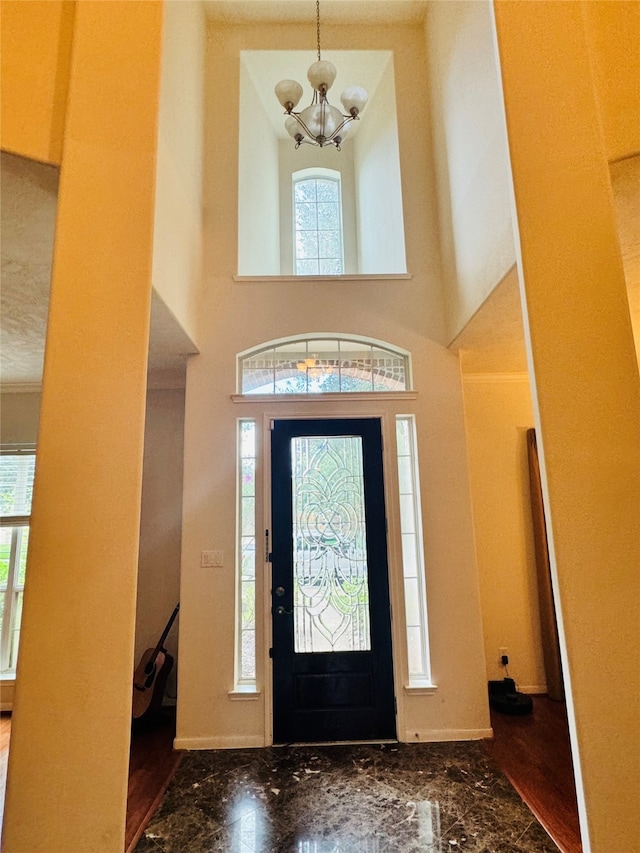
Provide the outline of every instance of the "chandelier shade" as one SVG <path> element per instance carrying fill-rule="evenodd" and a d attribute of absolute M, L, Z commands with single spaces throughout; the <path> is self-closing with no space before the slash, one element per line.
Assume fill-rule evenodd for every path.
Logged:
<path fill-rule="evenodd" d="M 345 89 L 340 97 L 345 113 L 341 113 L 339 109 L 331 105 L 327 99 L 327 93 L 336 79 L 337 71 L 333 63 L 321 59 L 319 0 L 316 0 L 317 60 L 309 68 L 307 74 L 309 82 L 313 88 L 313 97 L 310 105 L 299 112 L 294 111 L 303 94 L 303 88 L 297 81 L 286 79 L 279 82 L 275 87 L 275 95 L 286 113 L 285 128 L 296 142 L 296 148 L 305 143 L 323 147 L 329 144 L 334 145 L 338 150 L 349 129 L 351 122 L 357 120 L 368 100 L 368 95 L 365 89 L 360 86 L 350 86 Z"/>

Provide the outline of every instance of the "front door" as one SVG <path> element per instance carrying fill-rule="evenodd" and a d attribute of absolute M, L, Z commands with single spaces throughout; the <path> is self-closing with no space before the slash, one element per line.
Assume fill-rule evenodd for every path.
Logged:
<path fill-rule="evenodd" d="M 319 420 L 275 420 L 271 446 L 272 482 L 272 585 L 274 717 L 274 743 L 392 739 L 396 737 L 386 531 L 382 466 L 381 424 L 379 419 L 327 419 Z"/>

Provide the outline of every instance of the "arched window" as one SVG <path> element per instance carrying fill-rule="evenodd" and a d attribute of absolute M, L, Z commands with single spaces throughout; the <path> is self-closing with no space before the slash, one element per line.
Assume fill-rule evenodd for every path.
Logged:
<path fill-rule="evenodd" d="M 272 341 L 238 355 L 238 391 L 243 394 L 295 394 L 403 391 L 411 389 L 409 357 L 408 353 L 379 342 L 336 335 L 294 337 L 283 341 Z"/>
<path fill-rule="evenodd" d="M 292 177 L 293 191 L 293 217 L 294 269 L 296 275 L 341 275 L 344 271 L 344 257 L 342 215 L 341 182 L 339 171 L 323 169 L 305 169 L 294 173 Z"/>

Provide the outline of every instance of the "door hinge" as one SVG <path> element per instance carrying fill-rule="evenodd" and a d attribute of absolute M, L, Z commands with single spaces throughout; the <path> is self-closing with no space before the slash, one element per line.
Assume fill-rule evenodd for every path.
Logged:
<path fill-rule="evenodd" d="M 397 699 L 394 695 L 394 707 L 395 713 L 397 716 Z"/>
<path fill-rule="evenodd" d="M 272 659 L 273 659 L 273 647 L 269 648 L 269 658 Z"/>
<path fill-rule="evenodd" d="M 275 421 L 274 419 L 270 419 L 269 424 L 269 431 L 274 431 Z"/>

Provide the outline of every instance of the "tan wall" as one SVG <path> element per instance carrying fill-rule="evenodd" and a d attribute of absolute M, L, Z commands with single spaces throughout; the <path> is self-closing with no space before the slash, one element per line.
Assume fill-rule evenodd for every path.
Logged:
<path fill-rule="evenodd" d="M 5 150 L 40 161 L 59 165 L 61 161 L 75 11 L 75 3 L 68 0 L 36 0 L 26 3 L 21 0 L 3 0 L 1 7 L 1 75 L 2 79 L 1 148 Z"/>
<path fill-rule="evenodd" d="M 38 424 L 40 408 L 40 394 L 36 392 L 12 393 L 3 392 L 0 398 L 0 445 L 35 444 L 37 437 Z"/>
<path fill-rule="evenodd" d="M 640 153 L 640 41 L 640 4 L 635 0 L 598 0 L 582 3 L 585 27 L 590 55 L 591 67 L 603 130 L 607 159 L 612 161 Z"/>
<path fill-rule="evenodd" d="M 508 154 L 492 31 L 491 3 L 486 0 L 462 0 L 462 2 L 430 4 L 425 25 L 429 63 L 429 85 L 440 230 L 448 342 L 455 338 L 515 262 L 509 191 Z"/>
<path fill-rule="evenodd" d="M 101 853 L 121 853 L 124 839 L 131 718 L 131 675 L 133 662 L 146 373 L 151 288 L 152 242 L 162 6 L 157 2 L 85 3 L 76 7 L 73 53 L 63 151 L 42 395 L 32 521 L 5 804 L 3 847 L 9 853 L 67 850 Z"/>
<path fill-rule="evenodd" d="M 423 740 L 481 736 L 489 730 L 478 584 L 473 543 L 461 384 L 457 358 L 429 337 L 442 334 L 435 217 L 431 199 L 426 112 L 414 110 L 401 92 L 415 92 L 415 83 L 425 72 L 422 28 L 398 27 L 352 29 L 328 28 L 326 43 L 337 48 L 390 49 L 403 58 L 395 63 L 407 262 L 414 277 L 411 281 L 291 282 L 233 282 L 236 253 L 237 148 L 214 145 L 214 123 L 224 107 L 230 125 L 236 122 L 238 52 L 253 47 L 304 47 L 307 37 L 305 28 L 264 26 L 228 28 L 212 35 L 208 72 L 207 114 L 205 295 L 198 334 L 202 352 L 189 363 L 185 415 L 185 478 L 181 593 L 180 686 L 178 701 L 178 744 L 191 747 L 259 745 L 269 741 L 268 725 L 270 672 L 265 658 L 268 645 L 262 585 L 258 597 L 259 699 L 242 702 L 227 696 L 234 686 L 233 651 L 235 608 L 235 455 L 237 418 L 256 416 L 262 431 L 262 413 L 291 414 L 292 407 L 265 403 L 235 404 L 229 399 L 235 388 L 235 354 L 257 344 L 283 336 L 318 331 L 371 336 L 411 350 L 418 401 L 313 403 L 297 408 L 298 413 L 382 413 L 392 425 L 393 414 L 416 410 L 424 492 L 423 502 L 433 674 L 438 687 L 434 696 L 408 696 L 403 689 L 404 633 L 401 617 L 394 621 L 398 704 L 402 715 L 399 737 Z M 394 613 L 402 613 L 401 572 L 397 548 L 391 548 L 391 579 Z M 201 549 L 224 550 L 224 567 L 216 569 L 200 568 Z M 388 496 L 389 524 L 397 534 L 398 518 L 393 489 Z M 391 426 L 387 460 L 389 483 L 395 477 Z M 259 579 L 269 588 L 263 565 L 258 565 Z M 259 487 L 259 514 L 263 494 Z"/>
<path fill-rule="evenodd" d="M 590 58 L 581 3 L 524 3 L 499 1 L 495 10 L 519 236 L 518 253 L 543 488 L 548 527 L 551 564 L 584 845 L 595 853 L 637 847 L 637 804 L 640 799 L 640 665 L 640 585 L 637 578 L 640 561 L 640 388 L 600 116 L 590 75 Z M 628 702 L 610 702 L 622 682 Z M 612 648 L 626 649 L 632 659 L 611 653 Z"/>
<path fill-rule="evenodd" d="M 202 159 L 205 20 L 201 3 L 170 0 L 163 4 L 164 16 L 161 92 L 158 125 L 158 149 L 155 194 L 153 286 L 188 336 L 194 340 L 201 274 L 202 232 Z"/>
<path fill-rule="evenodd" d="M 147 393 L 142 491 L 136 620 L 135 661 L 139 661 L 145 649 L 155 646 L 179 598 L 182 503 L 184 410 L 184 390 L 154 390 Z M 168 635 L 166 647 L 177 663 L 177 623 Z M 167 682 L 167 702 L 176 695 L 176 665 Z"/>
<path fill-rule="evenodd" d="M 526 430 L 534 424 L 529 381 L 527 376 L 491 374 L 469 374 L 464 376 L 465 410 L 477 556 L 480 582 L 487 679 L 502 679 L 506 673 L 499 663 L 499 649 L 507 646 L 510 660 L 509 672 L 523 692 L 545 692 L 546 680 L 542 655 L 535 559 L 533 547 L 526 437 Z"/>

